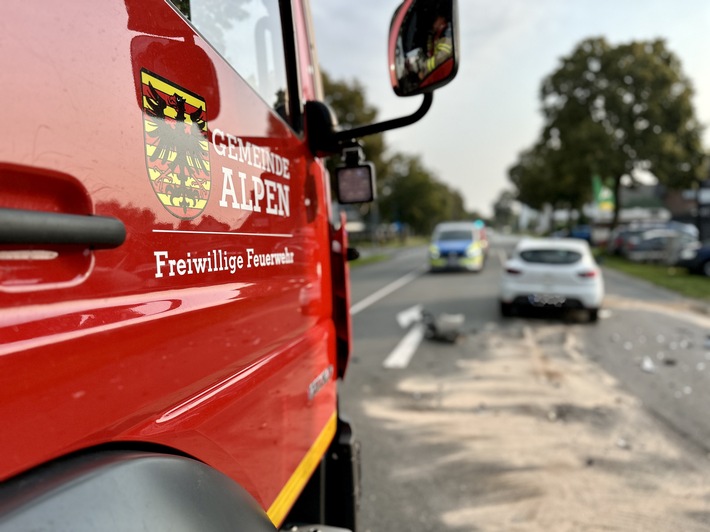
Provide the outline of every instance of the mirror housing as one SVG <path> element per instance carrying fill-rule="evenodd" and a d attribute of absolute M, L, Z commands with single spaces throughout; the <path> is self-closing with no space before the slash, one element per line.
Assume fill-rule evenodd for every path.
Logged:
<path fill-rule="evenodd" d="M 375 174 L 374 165 L 370 162 L 365 162 L 361 148 L 357 147 L 343 150 L 344 165 L 336 167 L 334 176 L 336 195 L 338 203 L 342 204 L 365 203 L 374 201 L 376 195 L 375 190 Z"/>
<path fill-rule="evenodd" d="M 431 92 L 445 85 L 455 77 L 458 67 L 458 25 L 456 0 L 405 0 L 396 11 L 391 22 L 388 51 L 391 83 L 394 91 L 398 96 L 411 96 Z"/>

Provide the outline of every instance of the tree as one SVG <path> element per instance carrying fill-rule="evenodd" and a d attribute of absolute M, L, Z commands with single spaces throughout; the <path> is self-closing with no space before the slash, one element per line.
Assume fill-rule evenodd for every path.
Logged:
<path fill-rule="evenodd" d="M 546 205 L 550 205 L 554 211 L 560 209 L 565 209 L 573 211 L 581 211 L 584 204 L 591 200 L 592 194 L 591 183 L 578 178 L 579 170 L 575 163 L 579 161 L 579 154 L 569 153 L 563 149 L 553 149 L 547 144 L 538 143 L 528 150 L 521 153 L 517 163 L 509 169 L 508 176 L 517 189 L 517 200 L 530 207 L 537 210 L 543 210 Z"/>
<path fill-rule="evenodd" d="M 388 193 L 382 196 L 381 211 L 384 219 L 406 223 L 416 234 L 429 234 L 437 223 L 448 220 L 460 220 L 470 218 L 465 210 L 462 196 L 435 178 L 431 174 L 423 165 L 419 157 L 397 154 L 390 160 L 390 172 L 384 182 Z"/>
<path fill-rule="evenodd" d="M 506 190 L 502 190 L 493 205 L 493 222 L 499 227 L 512 227 L 515 222 L 515 214 L 513 206 L 516 199 L 514 191 Z"/>
<path fill-rule="evenodd" d="M 524 182 L 556 183 L 550 191 L 557 198 L 562 187 L 572 191 L 567 200 L 573 203 L 590 197 L 592 175 L 613 179 L 615 195 L 618 199 L 624 176 L 634 180 L 639 171 L 649 172 L 669 188 L 687 187 L 704 175 L 704 156 L 701 146 L 701 127 L 696 118 L 692 103 L 693 87 L 682 71 L 680 60 L 667 48 L 664 40 L 641 41 L 612 46 L 603 38 L 591 38 L 580 43 L 569 56 L 562 58 L 560 66 L 543 81 L 540 95 L 545 122 L 541 138 L 531 152 L 540 159 L 529 165 L 530 154 L 524 155 L 510 178 L 526 186 Z M 616 201 L 613 225 L 617 225 L 620 205 Z"/>
<path fill-rule="evenodd" d="M 377 119 L 377 109 L 367 102 L 362 85 L 356 79 L 350 83 L 340 80 L 332 80 L 327 74 L 322 73 L 325 101 L 333 110 L 338 118 L 340 126 L 347 128 L 375 123 Z M 363 137 L 361 142 L 366 159 L 374 164 L 377 176 L 386 175 L 388 170 L 388 163 L 384 156 L 386 148 L 382 133 Z M 328 164 L 331 172 L 338 161 L 330 158 Z"/>

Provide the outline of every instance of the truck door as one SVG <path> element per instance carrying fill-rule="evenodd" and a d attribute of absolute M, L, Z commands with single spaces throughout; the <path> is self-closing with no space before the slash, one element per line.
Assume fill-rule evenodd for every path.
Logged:
<path fill-rule="evenodd" d="M 5 105 L 5 119 L 13 124 L 12 142 L 0 142 L 0 208 L 15 209 L 118 221 L 126 235 L 109 244 L 67 237 L 50 242 L 37 238 L 0 245 L 0 376 L 0 415 L 11 438 L 0 439 L 0 477 L 5 478 L 68 453 L 109 443 L 150 443 L 191 455 L 232 477 L 255 497 L 276 524 L 281 520 L 333 437 L 336 424 L 335 333 L 332 321 L 328 205 L 321 165 L 308 152 L 301 117 L 301 93 L 315 90 L 312 79 L 299 75 L 295 61 L 305 43 L 295 37 L 290 2 L 271 0 L 257 2 L 133 0 L 75 1 L 70 18 L 60 4 L 17 3 L 0 21 L 0 62 L 14 73 L 2 89 L 13 105 Z M 27 43 L 11 38 L 15 31 L 34 35 Z"/>

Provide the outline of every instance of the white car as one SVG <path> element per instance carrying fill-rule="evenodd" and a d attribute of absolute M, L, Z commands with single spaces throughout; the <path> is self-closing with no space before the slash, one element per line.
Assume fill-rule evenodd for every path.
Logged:
<path fill-rule="evenodd" d="M 525 238 L 518 243 L 511 258 L 505 262 L 500 287 L 500 310 L 503 317 L 512 316 L 518 308 L 524 307 L 533 309 L 546 307 L 577 308 L 587 309 L 590 321 L 596 322 L 604 295 L 604 286 L 602 273 L 596 262 L 586 241 L 568 238 Z"/>

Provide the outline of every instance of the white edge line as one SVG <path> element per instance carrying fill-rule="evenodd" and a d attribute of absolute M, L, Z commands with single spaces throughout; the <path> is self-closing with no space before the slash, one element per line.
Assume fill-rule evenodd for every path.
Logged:
<path fill-rule="evenodd" d="M 278 237 L 293 238 L 292 234 L 263 233 L 243 233 L 229 232 L 207 231 L 178 230 L 165 230 L 153 229 L 152 233 L 162 233 L 185 234 L 201 234 L 216 235 L 239 236 L 248 236 L 271 237 Z"/>
<path fill-rule="evenodd" d="M 417 278 L 422 273 L 422 268 L 418 268 L 418 269 L 407 274 L 382 288 L 350 307 L 350 312 L 352 316 L 357 314 L 371 305 Z"/>
<path fill-rule="evenodd" d="M 404 337 L 403 337 L 395 348 L 382 363 L 385 368 L 406 368 L 423 339 L 425 332 L 425 325 L 420 323 L 412 327 Z"/>

